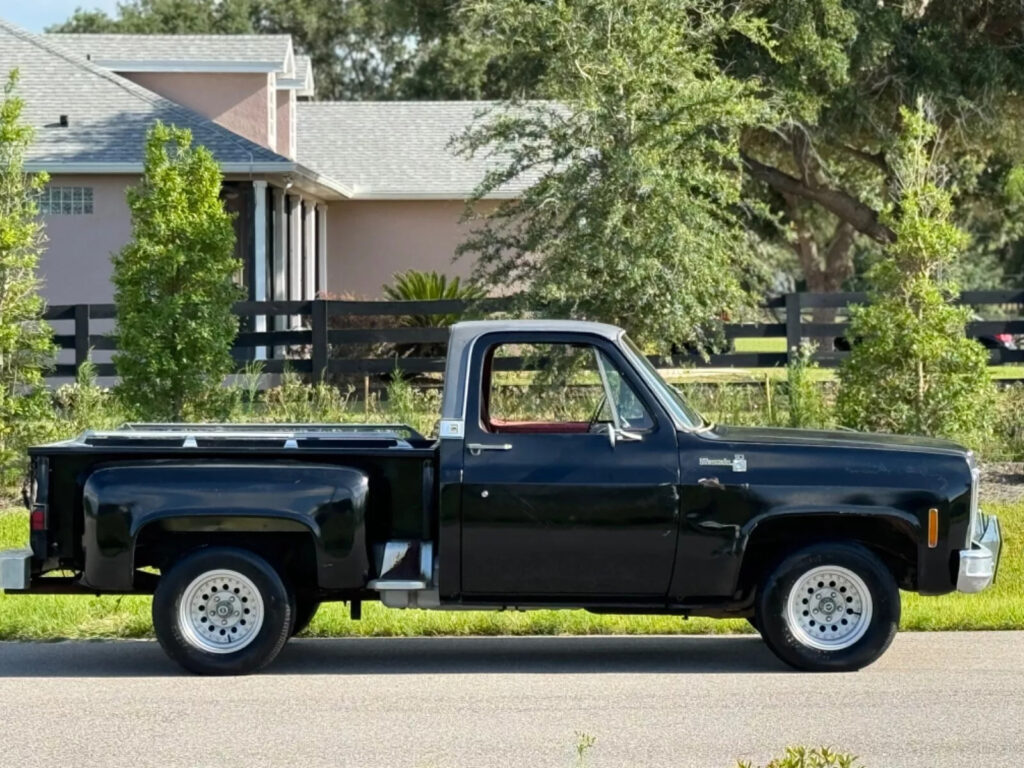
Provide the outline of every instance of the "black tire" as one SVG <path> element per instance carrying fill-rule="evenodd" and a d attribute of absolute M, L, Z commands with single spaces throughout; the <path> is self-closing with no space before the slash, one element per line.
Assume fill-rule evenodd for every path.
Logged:
<path fill-rule="evenodd" d="M 191 672 L 202 675 L 243 675 L 257 671 L 271 662 L 285 645 L 293 623 L 291 603 L 285 586 L 276 570 L 262 558 L 248 551 L 234 548 L 219 547 L 199 550 L 182 558 L 160 579 L 154 595 L 152 614 L 157 639 L 169 657 Z M 189 609 L 182 605 L 192 594 L 193 616 L 214 615 L 214 608 L 207 598 L 220 599 L 220 595 L 198 594 L 204 591 L 217 593 L 217 586 L 207 591 L 201 587 L 203 577 L 210 581 L 216 573 L 239 574 L 238 582 L 244 591 L 240 594 L 238 587 L 220 592 L 233 602 L 238 594 L 238 612 L 221 621 L 230 630 L 252 631 L 251 636 L 243 639 L 247 644 L 234 651 L 221 650 L 212 652 L 204 648 L 204 644 L 214 645 L 216 636 L 225 635 L 219 626 L 210 631 L 210 639 L 197 629 L 200 625 L 188 617 Z M 246 594 L 252 594 L 252 613 L 241 604 Z M 246 630 L 246 617 L 240 617 L 243 609 L 250 621 Z M 240 642 L 227 635 L 225 642 Z M 213 623 L 203 623 L 203 629 L 208 629 Z"/>
<path fill-rule="evenodd" d="M 794 668 L 806 671 L 841 672 L 858 670 L 874 662 L 890 646 L 898 628 L 901 610 L 898 586 L 891 572 L 875 554 L 861 545 L 849 542 L 835 542 L 811 545 L 785 558 L 763 581 L 756 602 L 756 622 L 767 645 L 780 659 Z M 835 581 L 825 581 L 828 569 L 838 569 Z M 871 603 L 859 594 L 863 588 Z M 806 584 L 808 595 L 802 591 Z"/>
<path fill-rule="evenodd" d="M 297 596 L 294 601 L 293 610 L 293 626 L 290 633 L 290 637 L 297 635 L 307 628 L 317 613 L 321 604 L 320 601 L 307 597 L 299 597 Z"/>
<path fill-rule="evenodd" d="M 760 634 L 761 630 L 756 616 L 750 616 L 745 618 L 749 624 L 756 632 Z"/>

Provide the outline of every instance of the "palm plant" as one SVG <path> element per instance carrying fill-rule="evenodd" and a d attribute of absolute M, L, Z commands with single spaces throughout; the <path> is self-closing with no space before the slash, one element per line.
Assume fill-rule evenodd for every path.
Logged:
<path fill-rule="evenodd" d="M 390 300 L 403 301 L 460 300 L 471 302 L 481 299 L 486 295 L 486 291 L 471 283 L 462 281 L 459 277 L 449 277 L 434 271 L 409 270 L 404 272 L 396 273 L 391 284 L 383 286 L 384 295 Z M 402 316 L 401 324 L 410 327 L 447 327 L 466 317 L 466 311 L 452 313 L 434 314 L 411 314 Z"/>

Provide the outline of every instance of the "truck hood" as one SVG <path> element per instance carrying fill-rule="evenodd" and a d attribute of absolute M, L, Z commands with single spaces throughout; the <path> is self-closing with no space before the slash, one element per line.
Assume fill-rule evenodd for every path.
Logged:
<path fill-rule="evenodd" d="M 957 443 L 947 440 L 927 437 L 837 430 L 820 430 L 716 425 L 705 434 L 729 443 L 737 443 L 814 446 L 906 451 L 952 455 L 967 456 L 968 450 Z"/>

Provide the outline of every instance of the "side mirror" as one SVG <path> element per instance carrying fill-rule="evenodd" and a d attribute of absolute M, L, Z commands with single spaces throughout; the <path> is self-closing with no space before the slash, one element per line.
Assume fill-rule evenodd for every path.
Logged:
<path fill-rule="evenodd" d="M 638 433 L 628 431 L 609 424 L 608 427 L 608 434 L 610 446 L 614 449 L 618 441 L 629 442 L 636 442 L 642 440 L 642 435 Z"/>

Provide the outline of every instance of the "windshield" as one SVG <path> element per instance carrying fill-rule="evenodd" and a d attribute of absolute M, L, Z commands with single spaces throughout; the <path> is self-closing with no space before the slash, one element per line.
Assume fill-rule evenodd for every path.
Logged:
<path fill-rule="evenodd" d="M 676 389 L 665 381 L 654 366 L 631 339 L 623 334 L 622 341 L 627 351 L 633 359 L 634 364 L 638 367 L 640 374 L 666 407 L 670 410 L 672 415 L 680 424 L 692 428 L 697 428 L 707 425 L 699 413 L 689 406 Z"/>

